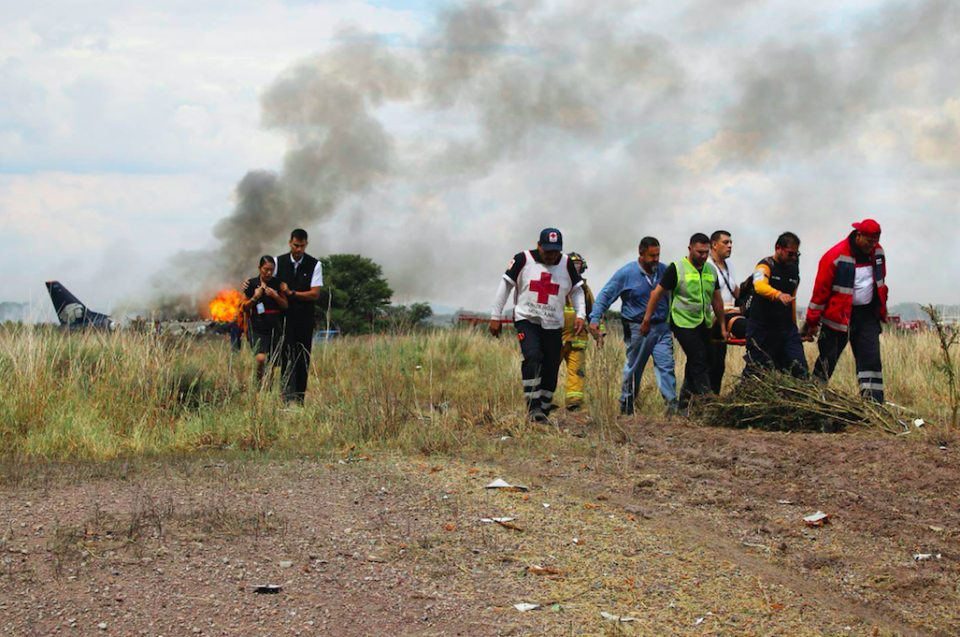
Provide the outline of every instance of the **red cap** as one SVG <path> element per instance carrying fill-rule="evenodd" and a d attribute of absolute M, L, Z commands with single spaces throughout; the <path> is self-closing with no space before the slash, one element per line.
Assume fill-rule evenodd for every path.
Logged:
<path fill-rule="evenodd" d="M 872 219 L 866 219 L 860 222 L 852 224 L 852 227 L 864 235 L 874 235 L 879 236 L 881 233 L 881 228 L 878 222 Z"/>

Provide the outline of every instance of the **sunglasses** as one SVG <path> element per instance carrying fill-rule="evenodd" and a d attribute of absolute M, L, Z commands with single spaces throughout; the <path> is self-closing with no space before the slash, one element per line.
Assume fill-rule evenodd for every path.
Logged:
<path fill-rule="evenodd" d="M 796 250 L 792 250 L 784 249 L 783 252 L 789 257 L 795 257 L 799 258 L 801 256 L 800 252 Z"/>

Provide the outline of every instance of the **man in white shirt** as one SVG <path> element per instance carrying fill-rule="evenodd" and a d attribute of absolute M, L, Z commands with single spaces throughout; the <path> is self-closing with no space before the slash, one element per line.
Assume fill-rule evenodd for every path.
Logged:
<path fill-rule="evenodd" d="M 288 297 L 289 306 L 285 316 L 284 343 L 281 352 L 282 373 L 286 379 L 284 396 L 288 403 L 303 404 L 308 380 L 314 331 L 316 323 L 315 308 L 323 283 L 321 263 L 315 258 L 305 253 L 308 242 L 307 231 L 297 228 L 291 234 L 289 243 L 290 252 L 276 257 L 277 269 L 275 277 L 285 285 L 284 290 Z"/>
<path fill-rule="evenodd" d="M 711 234 L 711 252 L 707 262 L 713 265 L 718 277 L 717 285 L 722 297 L 725 314 L 740 312 L 735 306 L 740 294 L 739 284 L 730 259 L 733 243 L 731 233 L 725 230 L 717 230 Z M 719 316 L 712 335 L 713 356 L 710 372 L 710 384 L 714 393 L 719 395 L 725 370 L 727 343 L 719 337 L 719 324 L 721 320 L 726 320 L 726 316 L 721 319 Z"/>
<path fill-rule="evenodd" d="M 493 336 L 499 336 L 505 303 L 512 291 L 515 303 L 514 316 L 516 329 L 523 357 L 521 368 L 524 392 L 530 421 L 545 422 L 549 413 L 557 407 L 553 402 L 561 359 L 564 310 L 568 294 L 575 313 L 574 331 L 577 336 L 583 332 L 586 315 L 586 308 L 582 278 L 574 265 L 562 251 L 562 235 L 556 227 L 542 230 L 536 249 L 518 253 L 514 256 L 502 278 L 492 307 L 490 329 Z"/>

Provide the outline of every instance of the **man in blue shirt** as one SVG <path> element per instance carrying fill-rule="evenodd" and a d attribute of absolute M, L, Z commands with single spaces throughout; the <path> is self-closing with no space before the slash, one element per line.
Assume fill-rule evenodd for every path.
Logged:
<path fill-rule="evenodd" d="M 626 265 L 616 272 L 603 288 L 596 300 L 589 317 L 589 328 L 596 337 L 599 333 L 600 319 L 616 299 L 620 297 L 622 304 L 621 311 L 626 349 L 626 363 L 624 367 L 621 398 L 621 414 L 632 415 L 645 366 L 649 358 L 653 357 L 656 378 L 661 393 L 667 405 L 667 414 L 677 413 L 677 396 L 672 334 L 668 325 L 669 307 L 669 298 L 665 296 L 660 300 L 651 317 L 651 329 L 647 336 L 641 335 L 639 327 L 644 318 L 651 292 L 657 287 L 667 267 L 660 263 L 660 243 L 655 237 L 644 237 L 639 244 L 639 259 Z"/>

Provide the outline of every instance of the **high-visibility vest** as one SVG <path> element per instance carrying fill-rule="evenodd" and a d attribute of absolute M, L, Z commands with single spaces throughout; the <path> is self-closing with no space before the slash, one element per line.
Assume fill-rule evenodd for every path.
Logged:
<path fill-rule="evenodd" d="M 708 328 L 712 327 L 713 321 L 712 301 L 717 279 L 715 271 L 709 263 L 705 263 L 702 270 L 698 270 L 690 261 L 687 256 L 682 259 L 674 262 L 677 270 L 678 278 L 677 284 L 672 292 L 671 311 L 671 319 L 674 325 L 683 328 L 693 328 L 704 322 Z"/>

